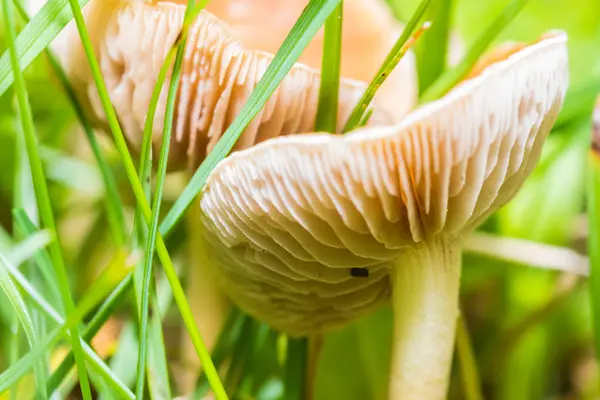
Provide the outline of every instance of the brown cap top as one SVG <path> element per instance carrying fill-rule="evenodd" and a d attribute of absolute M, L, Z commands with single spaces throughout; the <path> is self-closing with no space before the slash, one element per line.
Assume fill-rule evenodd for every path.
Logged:
<path fill-rule="evenodd" d="M 234 37 L 232 29 L 208 12 L 201 12 L 190 28 L 176 107 L 169 167 L 197 167 L 242 109 L 273 57 L 270 53 L 245 49 Z M 181 31 L 186 7 L 170 2 L 159 2 L 153 5 L 138 1 L 92 0 L 90 9 L 86 9 L 87 22 L 93 35 L 97 53 L 110 96 L 128 140 L 135 150 L 141 146 L 144 124 L 153 88 L 164 58 Z M 314 130 L 320 80 L 320 72 L 300 64 L 296 64 L 269 100 L 264 108 L 242 134 L 234 149 L 239 150 L 270 138 Z M 100 123 L 104 122 L 104 114 L 96 89 L 81 51 L 74 50 L 70 55 L 70 72 L 82 98 L 89 101 L 89 106 Z M 361 82 L 343 79 L 341 83 L 338 120 L 340 130 L 367 85 Z M 160 146 L 169 79 L 166 79 L 154 124 L 154 145 Z M 387 119 L 377 109 L 371 122 L 375 124 Z"/>
<path fill-rule="evenodd" d="M 387 276 L 391 264 L 405 248 L 438 235 L 456 236 L 475 227 L 483 219 L 513 197 L 538 160 L 544 140 L 560 110 L 568 84 L 567 37 L 561 33 L 553 33 L 534 44 L 506 56 L 455 88 L 443 98 L 417 109 L 396 126 L 364 128 L 344 136 L 324 135 L 302 135 L 273 139 L 232 155 L 218 165 L 208 179 L 201 202 L 208 247 L 218 275 L 240 307 L 280 329 L 292 334 L 303 334 L 329 328 L 363 314 L 386 299 L 390 290 Z"/>

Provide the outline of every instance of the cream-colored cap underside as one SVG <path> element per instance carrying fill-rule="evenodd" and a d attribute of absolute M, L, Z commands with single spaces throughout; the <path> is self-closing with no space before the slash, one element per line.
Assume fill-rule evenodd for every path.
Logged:
<path fill-rule="evenodd" d="M 537 162 L 545 139 L 561 107 L 568 84 L 568 61 L 565 34 L 554 33 L 484 69 L 481 73 L 458 86 L 443 98 L 414 111 L 396 126 L 365 128 L 344 136 L 320 134 L 300 135 L 272 139 L 232 155 L 218 165 L 208 179 L 200 203 L 205 231 L 207 256 L 224 288 L 242 309 L 283 331 L 298 335 L 327 330 L 366 313 L 388 298 L 390 290 L 388 275 L 391 266 L 402 268 L 402 249 L 437 235 L 461 236 L 513 197 Z M 352 277 L 350 268 L 367 268 L 369 277 Z"/>

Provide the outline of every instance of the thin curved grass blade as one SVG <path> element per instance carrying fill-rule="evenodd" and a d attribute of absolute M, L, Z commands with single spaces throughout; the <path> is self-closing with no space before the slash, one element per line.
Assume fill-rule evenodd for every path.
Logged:
<path fill-rule="evenodd" d="M 422 93 L 444 72 L 447 65 L 447 60 L 450 31 L 450 21 L 452 14 L 454 0 L 434 0 L 426 14 L 425 19 L 433 22 L 432 26 L 415 47 L 415 53 L 417 58 L 417 62 L 419 85 L 419 92 Z"/>
<path fill-rule="evenodd" d="M 466 77 L 476 63 L 492 42 L 498 35 L 520 12 L 528 3 L 531 0 L 513 0 L 493 22 L 488 27 L 474 43 L 462 60 L 457 66 L 440 76 L 422 95 L 420 101 L 424 103 L 435 100 L 446 94 L 449 90 Z"/>
<path fill-rule="evenodd" d="M 296 379 L 299 376 L 305 376 L 303 372 L 307 370 L 308 362 L 308 346 L 309 348 L 308 338 L 289 338 L 288 336 L 285 375 L 285 400 L 303 400 L 308 392 L 304 381 Z"/>
<path fill-rule="evenodd" d="M 590 115 L 593 111 L 596 98 L 600 92 L 600 78 L 587 83 L 581 87 L 573 88 L 568 90 L 562 109 L 553 127 L 554 132 L 565 129 L 565 131 L 573 131 L 564 128 L 585 121 L 587 124 Z"/>
<path fill-rule="evenodd" d="M 463 384 L 463 391 L 466 400 L 483 400 L 480 376 L 475 357 L 472 342 L 466 322 L 462 313 L 459 313 L 457 320 L 456 335 L 458 362 L 459 361 L 461 377 Z"/>
<path fill-rule="evenodd" d="M 590 259 L 590 274 L 589 289 L 591 300 L 593 323 L 593 338 L 596 349 L 596 357 L 600 360 L 600 254 L 600 97 L 594 112 L 592 138 L 589 158 L 588 189 L 588 202 L 587 206 L 589 230 L 588 247 Z"/>
<path fill-rule="evenodd" d="M 88 120 L 79 102 L 76 97 L 74 89 L 70 83 L 65 72 L 61 66 L 59 60 L 49 48 L 45 48 L 45 52 L 50 65 L 59 81 L 71 104 L 89 142 L 93 154 L 101 174 L 106 192 L 106 207 L 108 216 L 108 220 L 112 235 L 117 245 L 122 246 L 125 242 L 126 232 L 123 211 L 124 207 L 118 192 L 116 180 L 110 169 L 109 165 L 101 150 L 98 142 L 93 131 L 92 125 Z M 14 3 L 17 10 L 22 19 L 28 24 L 32 21 L 21 3 L 17 0 Z"/>
<path fill-rule="evenodd" d="M 27 236 L 27 238 L 14 246 L 7 255 L 9 262 L 14 265 L 20 265 L 32 258 L 35 257 L 38 252 L 43 250 L 53 239 L 51 232 L 47 230 L 43 230 Z"/>
<path fill-rule="evenodd" d="M 6 266 L 10 262 L 5 255 L 0 252 L 0 286 L 12 305 L 13 309 L 17 316 L 25 333 L 30 346 L 33 349 L 38 342 L 38 336 L 28 309 L 22 297 L 7 271 Z M 47 398 L 46 388 L 44 384 L 46 380 L 46 375 L 44 363 L 44 357 L 40 357 L 36 362 L 34 366 L 34 372 L 36 380 L 36 393 L 43 399 Z M 50 243 L 47 237 L 45 241 L 37 241 L 37 237 L 32 237 L 34 242 L 30 245 L 26 244 L 34 251 L 29 253 L 29 259 L 39 249 Z"/>
<path fill-rule="evenodd" d="M 369 107 L 377 91 L 410 48 L 425 30 L 429 29 L 429 23 L 422 24 L 423 17 L 431 4 L 433 0 L 422 0 L 397 41 L 366 90 L 362 97 L 353 110 L 344 128 L 344 132 L 348 132 L 366 122 L 366 117 L 369 113 Z"/>
<path fill-rule="evenodd" d="M 16 41 L 17 53 L 21 70 L 24 71 L 31 63 L 51 42 L 72 19 L 73 15 L 70 10 L 68 0 L 49 0 L 24 28 L 19 35 Z M 14 77 L 11 70 L 11 61 L 7 50 L 0 58 L 0 96 L 14 83 Z M 80 8 L 87 4 L 89 0 L 79 0 Z"/>
<path fill-rule="evenodd" d="M 15 90 L 23 135 L 31 170 L 31 174 L 40 217 L 44 227 L 50 230 L 56 235 L 57 231 L 46 179 L 39 152 L 39 146 L 35 131 L 32 112 L 23 74 L 21 70 L 16 39 L 16 24 L 14 20 L 12 2 L 8 0 L 2 0 L 2 7 L 4 18 L 4 24 L 7 40 L 10 63 L 15 83 Z M 74 303 L 70 290 L 68 276 L 61 248 L 58 239 L 50 243 L 49 250 L 52 264 L 57 276 L 63 305 L 68 312 L 74 310 Z M 91 390 L 88 378 L 77 326 L 70 328 L 71 340 L 79 370 L 78 376 L 82 393 L 84 399 L 91 399 Z"/>
<path fill-rule="evenodd" d="M 122 280 L 101 305 L 88 324 L 82 331 L 82 339 L 88 343 L 98 332 L 115 310 L 122 302 L 132 286 L 133 274 L 131 271 L 124 280 Z M 74 358 L 71 351 L 64 359 L 59 366 L 53 373 L 47 383 L 48 392 L 53 393 L 67 375 L 74 363 Z"/>
<path fill-rule="evenodd" d="M 131 399 L 135 397 L 131 391 L 118 378 L 86 342 L 82 342 L 82 345 L 86 359 L 89 365 L 111 392 L 117 394 L 118 398 Z M 11 277 L 23 292 L 27 294 L 33 305 L 54 322 L 58 324 L 64 324 L 64 320 L 62 317 L 29 282 L 26 277 L 22 275 L 18 269 L 10 264 L 4 265 Z M 24 247 L 32 248 L 33 254 L 43 248 L 39 246 L 40 239 L 35 242 Z M 48 393 L 52 393 L 54 388 L 44 384 Z M 15 254 L 11 252 L 7 257 L 9 259 L 14 258 Z M 34 234 L 29 240 L 40 234 Z M 49 381 L 45 380 L 44 383 L 49 382 L 53 379 Z M 87 340 L 84 334 L 84 340 Z"/>
<path fill-rule="evenodd" d="M 152 270 L 162 199 L 175 110 L 175 103 L 180 80 L 188 28 L 195 15 L 205 6 L 206 1 L 202 1 L 196 6 L 194 0 L 189 0 L 187 5 L 184 19 L 185 23 L 178 45 L 172 48 L 170 54 L 176 47 L 176 54 L 167 97 L 162 142 L 159 158 L 155 192 L 152 207 L 152 217 L 145 245 L 145 255 L 143 265 L 141 292 L 139 346 L 137 370 L 136 395 L 143 399 L 145 370 L 148 369 L 148 374 L 163 375 L 150 380 L 151 391 L 162 392 L 162 397 L 170 397 L 170 391 L 166 366 L 166 361 L 162 332 L 160 328 L 160 317 L 154 317 L 151 323 L 152 331 L 150 336 L 148 332 L 149 318 L 149 308 L 151 293 L 150 287 L 155 285 Z M 150 107 L 153 111 L 148 115 L 145 127 L 143 143 L 147 149 L 143 149 L 145 159 L 150 160 L 149 156 L 154 113 L 159 99 L 154 94 L 159 93 L 166 77 L 165 71 L 170 67 L 168 56 L 162 67 L 159 77 L 164 80 L 156 83 Z M 154 355 L 153 359 L 160 362 L 161 367 L 155 369 L 146 359 L 148 350 L 149 336 L 152 340 L 153 348 L 163 349 Z M 143 163 L 140 167 L 141 175 L 150 172 L 150 166 Z M 226 397 L 226 393 L 217 391 L 217 397 Z M 156 295 L 153 302 L 156 306 Z M 160 381 L 163 385 L 157 385 Z"/>
<path fill-rule="evenodd" d="M 317 112 L 315 130 L 334 133 L 337 127 L 337 113 L 339 93 L 341 58 L 342 34 L 343 8 L 343 0 L 325 22 L 324 33 L 324 40 L 322 54 L 321 80 L 320 84 L 318 108 Z"/>
<path fill-rule="evenodd" d="M 132 265 L 135 261 L 131 257 L 125 258 L 125 253 L 119 253 L 106 269 L 102 273 L 86 293 L 76 307 L 68 314 L 64 324 L 55 328 L 47 335 L 39 340 L 29 353 L 27 354 L 0 375 L 0 394 L 6 391 L 23 377 L 33 366 L 61 337 L 65 336 L 68 330 L 80 323 L 84 316 L 96 307 L 125 277 L 130 270 Z"/>

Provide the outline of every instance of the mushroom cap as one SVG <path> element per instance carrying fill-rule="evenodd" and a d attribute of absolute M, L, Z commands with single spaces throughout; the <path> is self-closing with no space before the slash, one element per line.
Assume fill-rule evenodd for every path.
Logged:
<path fill-rule="evenodd" d="M 247 312 L 291 335 L 304 335 L 332 329 L 366 313 L 388 299 L 391 290 L 388 275 L 393 266 L 401 268 L 403 253 L 409 247 L 422 244 L 441 236 L 459 239 L 514 196 L 539 159 L 543 143 L 560 110 L 568 84 L 568 60 L 565 34 L 553 31 L 532 45 L 507 53 L 504 59 L 492 58 L 495 63 L 486 66 L 440 99 L 416 109 L 395 126 L 362 128 L 343 136 L 322 134 L 298 135 L 273 139 L 232 155 L 218 164 L 208 178 L 200 203 L 208 254 L 218 279 L 235 302 Z"/>
<path fill-rule="evenodd" d="M 202 11 L 189 28 L 177 99 L 169 163 L 170 170 L 184 167 L 197 168 L 240 112 L 273 58 L 271 54 L 258 50 L 248 50 L 238 41 L 230 27 L 208 12 Z M 186 6 L 168 1 L 151 4 L 135 0 L 92 0 L 86 9 L 87 25 L 93 35 L 93 41 L 110 97 L 131 148 L 135 151 L 141 147 L 145 119 L 156 80 L 166 55 L 179 35 L 183 24 Z M 233 150 L 239 150 L 273 137 L 313 131 L 317 109 L 320 75 L 318 71 L 301 64 L 296 64 L 259 113 L 242 134 Z M 106 128 L 103 109 L 93 80 L 89 71 L 77 33 L 72 31 L 74 43 L 67 55 L 68 72 L 83 102 L 87 103 L 98 124 Z M 349 79 L 341 79 L 338 113 L 339 131 L 367 86 L 363 83 Z M 153 142 L 156 152 L 161 144 L 166 98 L 170 81 L 168 77 L 163 87 L 154 123 Z M 388 119 L 376 108 L 371 124 L 379 123 Z"/>
<path fill-rule="evenodd" d="M 342 46 L 341 53 L 341 76 L 368 82 L 373 78 L 402 32 L 403 27 L 392 15 L 387 5 L 381 0 L 345 0 L 343 4 Z M 237 38 L 247 47 L 275 53 L 279 48 L 307 4 L 309 0 L 220 0 L 210 2 L 206 8 L 231 26 Z M 378 103 L 396 122 L 416 105 L 418 94 L 418 84 L 416 66 L 416 59 L 412 51 L 409 51 L 386 80 L 377 94 Z M 322 28 L 309 44 L 298 60 L 312 68 L 321 69 L 324 30 Z"/>

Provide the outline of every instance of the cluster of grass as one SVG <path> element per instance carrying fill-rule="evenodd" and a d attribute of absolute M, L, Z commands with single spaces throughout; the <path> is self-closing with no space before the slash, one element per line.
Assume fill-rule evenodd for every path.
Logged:
<path fill-rule="evenodd" d="M 317 130 L 335 131 L 342 16 L 341 0 L 312 0 L 299 18 L 244 107 L 208 157 L 176 196 L 169 193 L 166 169 L 175 103 L 187 27 L 206 2 L 189 0 L 182 35 L 166 57 L 149 107 L 140 160 L 132 159 L 110 100 L 80 10 L 87 0 L 50 0 L 30 22 L 20 3 L 2 0 L 3 45 L 7 48 L 0 60 L 0 149 L 0 185 L 0 350 L 0 398 L 47 397 L 52 393 L 79 393 L 82 398 L 171 398 L 176 395 L 177 359 L 172 343 L 179 337 L 178 328 L 186 331 L 203 366 L 193 397 L 200 398 L 210 390 L 218 398 L 305 398 L 308 340 L 290 340 L 234 308 L 211 354 L 207 350 L 184 292 L 178 258 L 187 233 L 179 222 L 201 190 L 211 170 L 230 152 L 237 139 L 263 106 L 318 30 L 325 25 L 324 61 Z M 592 343 L 600 343 L 600 327 L 592 328 L 590 312 L 600 316 L 597 250 L 592 256 L 591 286 L 566 281 L 569 276 L 515 266 L 513 262 L 466 255 L 463 291 L 463 313 L 457 337 L 458 362 L 450 393 L 455 398 L 482 399 L 484 391 L 495 398 L 526 399 L 573 394 L 584 398 L 597 396 L 597 374 L 583 369 L 592 361 Z M 571 90 L 564 110 L 550 138 L 542 162 L 516 201 L 491 218 L 482 229 L 501 235 L 515 236 L 575 248 L 588 234 L 571 229 L 584 211 L 586 164 L 581 162 L 588 150 L 591 110 L 600 79 L 589 75 Z M 440 97 L 464 77 L 485 50 L 525 7 L 534 8 L 540 0 L 514 0 L 494 10 L 488 24 L 477 25 L 460 64 L 448 68 L 454 13 L 461 15 L 459 7 L 477 7 L 476 1 L 423 0 L 410 6 L 399 0 L 389 2 L 407 27 L 347 122 L 346 131 L 361 125 L 369 117 L 368 106 L 376 91 L 427 20 L 433 25 L 416 43 L 422 102 Z M 390 309 L 385 309 L 326 338 L 314 388 L 320 398 L 383 398 L 391 330 Z M 55 57 L 45 49 L 69 20 L 75 19 L 112 135 L 110 144 L 95 135 Z M 589 249 L 599 249 L 597 158 L 592 158 L 589 170 Z M 167 100 L 163 139 L 159 155 L 151 153 L 150 138 L 160 91 L 171 67 L 172 71 Z M 80 124 L 85 142 L 74 141 L 68 121 L 74 117 Z M 116 324 L 120 335 L 112 335 L 108 351 L 99 339 Z M 65 97 L 48 99 L 44 87 L 58 85 Z M 81 154 L 81 146 L 89 150 L 85 160 L 69 154 Z M 83 171 L 84 176 L 75 180 L 73 170 Z"/>

